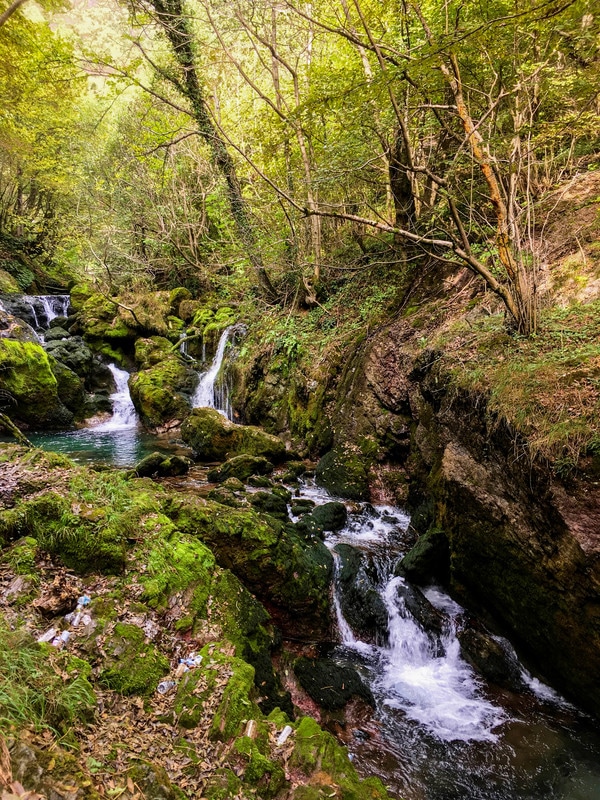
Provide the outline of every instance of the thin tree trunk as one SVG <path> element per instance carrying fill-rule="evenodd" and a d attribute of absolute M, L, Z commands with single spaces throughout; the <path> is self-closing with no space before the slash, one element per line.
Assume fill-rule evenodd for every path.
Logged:
<path fill-rule="evenodd" d="M 253 225 L 250 219 L 233 160 L 210 115 L 199 80 L 194 52 L 193 39 L 181 0 L 151 0 L 159 22 L 171 44 L 175 57 L 183 72 L 183 83 L 178 86 L 190 102 L 200 135 L 210 147 L 214 161 L 225 181 L 228 199 L 238 234 L 247 251 L 248 256 L 257 276 L 259 284 L 266 295 L 273 300 L 276 294 L 262 260 L 257 244 Z"/>

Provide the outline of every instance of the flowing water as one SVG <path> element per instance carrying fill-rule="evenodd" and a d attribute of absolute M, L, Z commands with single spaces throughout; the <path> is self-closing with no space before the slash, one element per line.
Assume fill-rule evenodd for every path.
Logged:
<path fill-rule="evenodd" d="M 66 316 L 70 305 L 70 295 L 3 295 L 0 301 L 1 307 L 6 311 L 24 320 L 38 333 L 47 330 L 52 320 L 59 316 Z"/>
<path fill-rule="evenodd" d="M 78 463 L 105 463 L 120 467 L 132 467 L 145 456 L 155 451 L 171 454 L 178 452 L 189 453 L 186 448 L 170 441 L 167 436 L 159 436 L 144 432 L 140 427 L 137 413 L 130 396 L 128 385 L 129 373 L 113 364 L 108 365 L 115 381 L 115 391 L 110 397 L 113 409 L 111 417 L 103 423 L 74 431 L 60 432 L 26 433 L 33 444 L 43 449 L 66 455 Z M 13 441 L 8 437 L 2 436 L 0 441 Z"/>
<path fill-rule="evenodd" d="M 220 375 L 226 347 L 236 326 L 228 326 L 221 335 L 213 361 L 208 371 L 201 375 L 195 392 L 192 399 L 192 408 L 214 408 L 228 419 L 232 419 L 232 410 L 229 398 L 229 390 L 224 376 Z"/>
<path fill-rule="evenodd" d="M 372 720 L 361 719 L 348 745 L 361 774 L 378 774 L 396 797 L 414 800 L 600 800 L 600 729 L 598 724 L 561 699 L 554 691 L 522 669 L 523 682 L 529 687 L 517 693 L 489 685 L 462 657 L 456 632 L 464 620 L 464 610 L 436 585 L 424 591 L 430 603 L 442 614 L 444 622 L 441 634 L 425 630 L 409 610 L 404 599 L 407 581 L 393 574 L 396 562 L 406 548 L 404 535 L 409 519 L 397 508 L 364 506 L 360 513 L 350 514 L 344 530 L 327 536 L 326 542 L 339 566 L 336 545 L 347 544 L 359 550 L 368 564 L 388 614 L 387 638 L 376 645 L 359 639 L 343 616 L 338 584 L 333 593 L 340 643 L 331 655 L 339 664 L 352 664 L 371 688 L 376 706 Z M 306 484 L 300 494 L 320 504 L 332 499 L 325 491 Z"/>

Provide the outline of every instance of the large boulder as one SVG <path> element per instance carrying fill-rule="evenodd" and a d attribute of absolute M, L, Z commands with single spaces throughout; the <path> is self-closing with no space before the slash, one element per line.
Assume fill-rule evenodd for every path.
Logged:
<path fill-rule="evenodd" d="M 285 444 L 277 437 L 266 432 L 256 426 L 241 426 L 229 421 L 215 409 L 200 408 L 194 410 L 182 425 L 181 434 L 185 443 L 192 447 L 200 460 L 207 461 L 222 461 L 232 456 L 244 453 L 265 458 L 275 463 L 285 460 L 287 454 Z"/>
<path fill-rule="evenodd" d="M 144 424 L 150 427 L 159 427 L 168 423 L 175 424 L 182 420 L 189 412 L 189 396 L 193 390 L 196 380 L 195 373 L 189 369 L 172 353 L 153 363 L 154 358 L 148 359 L 149 354 L 157 352 L 149 347 L 144 363 L 153 364 L 131 376 L 129 386 L 132 400 Z"/>
<path fill-rule="evenodd" d="M 73 336 L 69 338 L 64 338 L 48 341 L 45 345 L 46 350 L 52 357 L 66 366 L 77 375 L 86 379 L 90 376 L 92 370 L 93 360 L 93 355 L 91 351 L 84 342 L 82 338 L 78 336 Z"/>
<path fill-rule="evenodd" d="M 325 710 L 336 710 L 344 707 L 353 697 L 357 696 L 374 706 L 374 701 L 371 691 L 361 679 L 358 673 L 353 667 L 346 665 L 340 665 L 328 659 L 311 659 L 302 657 L 294 663 L 294 672 L 300 684 L 314 701 Z"/>
<path fill-rule="evenodd" d="M 40 339 L 34 329 L 28 323 L 4 310 L 0 306 L 0 338 L 8 338 L 23 342 L 30 342 L 39 343 Z"/>
<path fill-rule="evenodd" d="M 0 339 L 0 390 L 12 405 L 10 413 L 17 421 L 30 427 L 40 427 L 63 428 L 69 427 L 73 419 L 73 415 L 60 400 L 57 379 L 53 373 L 48 355 L 39 344 L 8 339 Z"/>
<path fill-rule="evenodd" d="M 286 525 L 269 516 L 262 516 L 252 509 L 232 508 L 191 496 L 173 496 L 165 512 L 181 532 L 199 537 L 214 553 L 220 565 L 232 571 L 264 604 L 282 629 L 293 636 L 306 635 L 312 637 L 328 634 L 330 621 L 329 610 L 329 588 L 332 571 L 332 556 L 318 539 L 308 544 L 297 535 L 291 526 Z"/>
<path fill-rule="evenodd" d="M 229 459 L 220 466 L 209 471 L 207 475 L 209 481 L 218 483 L 222 483 L 230 478 L 235 478 L 241 481 L 246 481 L 251 475 L 263 475 L 271 473 L 274 468 L 272 463 L 263 457 L 259 457 L 246 454 L 242 454 Z"/>

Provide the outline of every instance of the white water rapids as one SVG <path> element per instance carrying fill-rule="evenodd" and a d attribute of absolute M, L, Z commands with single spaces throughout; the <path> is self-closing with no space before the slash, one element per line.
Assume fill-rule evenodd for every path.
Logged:
<path fill-rule="evenodd" d="M 109 420 L 94 427 L 94 431 L 99 432 L 122 431 L 134 429 L 138 427 L 138 416 L 132 400 L 130 394 L 128 386 L 129 374 L 126 370 L 119 369 L 115 364 L 111 363 L 108 367 L 112 374 L 115 381 L 116 391 L 109 396 L 112 403 L 113 411 L 112 416 Z"/>

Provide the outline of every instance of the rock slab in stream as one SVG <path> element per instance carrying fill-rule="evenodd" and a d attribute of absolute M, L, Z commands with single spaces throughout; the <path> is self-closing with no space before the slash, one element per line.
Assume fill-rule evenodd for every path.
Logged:
<path fill-rule="evenodd" d="M 275 463 L 285 460 L 287 455 L 284 443 L 277 437 L 270 434 L 255 426 L 241 426 L 229 421 L 216 410 L 208 408 L 193 409 L 191 415 L 182 423 L 181 433 L 183 441 L 192 447 L 199 459 L 205 461 L 223 461 L 232 456 L 244 453 L 265 458 Z"/>
<path fill-rule="evenodd" d="M 336 710 L 344 707 L 355 695 L 373 705 L 374 701 L 371 691 L 363 682 L 355 669 L 351 667 L 339 665 L 327 659 L 318 659 L 300 658 L 294 664 L 294 672 L 300 684 L 314 701 L 322 708 L 326 710 Z"/>

